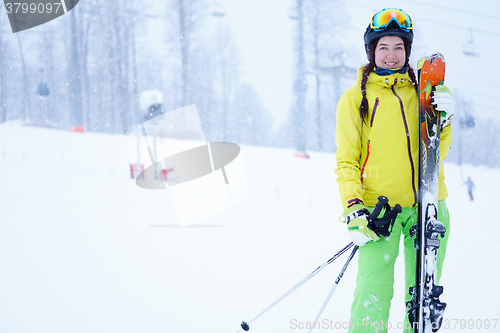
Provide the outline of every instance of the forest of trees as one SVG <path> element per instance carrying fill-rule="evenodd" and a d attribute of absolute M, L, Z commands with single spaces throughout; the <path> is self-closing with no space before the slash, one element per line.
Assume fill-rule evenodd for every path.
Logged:
<path fill-rule="evenodd" d="M 123 0 L 113 1 L 82 1 L 72 10 L 58 19 L 29 31 L 12 34 L 6 14 L 2 11 L 0 17 L 1 28 L 4 33 L 0 34 L 0 121 L 21 120 L 28 124 L 69 129 L 75 125 L 84 125 L 85 131 L 115 134 L 125 134 L 137 125 L 137 95 L 143 90 L 158 89 L 164 94 L 164 110 L 171 110 L 187 105 L 196 104 L 207 139 L 229 141 L 245 144 L 286 147 L 295 147 L 297 133 L 293 130 L 294 100 L 282 102 L 291 106 L 289 119 L 276 130 L 271 111 L 266 109 L 252 84 L 243 80 L 238 44 L 230 25 L 223 16 L 224 7 L 213 6 L 216 2 L 205 0 L 171 0 L 145 5 Z M 341 20 L 332 20 L 343 1 L 304 1 L 304 43 L 307 77 L 307 113 L 304 122 L 307 150 L 334 151 L 335 106 L 339 96 L 341 77 L 331 73 L 332 67 L 341 65 L 341 53 L 331 41 Z M 45 83 L 51 91 L 49 96 L 39 97 L 39 86 Z M 292 39 L 289 43 L 297 48 L 296 40 Z M 291 91 L 294 83 L 289 82 Z"/>
<path fill-rule="evenodd" d="M 359 57 L 353 57 L 354 53 L 349 37 L 345 32 L 349 27 L 348 17 L 339 13 L 346 13 L 344 1 L 312 1 L 304 0 L 302 5 L 303 21 L 303 48 L 305 64 L 306 103 L 305 114 L 301 121 L 305 122 L 303 134 L 307 151 L 315 151 L 334 152 L 336 149 L 334 136 L 335 132 L 336 105 L 343 91 L 355 82 L 357 68 L 355 64 L 359 64 Z M 295 118 L 297 114 L 295 104 L 291 103 L 290 116 L 280 128 L 281 135 L 277 139 L 277 146 L 296 147 L 297 135 Z M 297 52 L 299 47 L 297 42 L 298 22 L 294 27 L 294 38 L 291 42 Z M 293 8 L 290 17 L 297 21 L 297 8 Z M 291 87 L 295 84 L 291 82 Z"/>
<path fill-rule="evenodd" d="M 306 151 L 335 152 L 335 108 L 343 90 L 354 83 L 356 69 L 364 55 L 354 51 L 348 35 L 350 19 L 338 13 L 346 13 L 344 1 L 303 0 L 303 44 L 306 92 L 305 113 L 301 118 L 303 130 L 297 132 L 297 113 L 295 100 L 282 102 L 290 107 L 288 118 L 281 124 L 274 124 L 271 110 L 266 109 L 256 88 L 243 78 L 238 43 L 230 24 L 224 17 L 224 8 L 209 0 L 181 0 L 149 1 L 149 5 L 123 0 L 91 0 L 81 2 L 72 10 L 58 19 L 33 29 L 13 34 L 5 11 L 0 9 L 0 122 L 21 120 L 24 124 L 69 130 L 73 125 L 84 125 L 85 131 L 112 134 L 126 134 L 136 127 L 141 118 L 137 99 L 140 92 L 153 89 L 161 91 L 164 96 L 163 110 L 169 111 L 191 104 L 196 105 L 207 141 L 227 141 L 242 144 L 296 148 L 298 134 L 304 137 Z M 499 125 L 492 121 L 477 121 L 473 127 L 460 126 L 463 114 L 456 117 L 452 148 L 447 161 L 491 165 L 500 165 L 500 150 L 496 144 Z M 297 40 L 298 26 L 295 24 L 290 43 L 297 51 L 299 46 Z M 292 7 L 289 13 L 284 13 L 297 23 L 297 8 Z M 45 88 L 51 89 L 49 96 L 39 97 Z M 463 101 L 457 101 L 457 111 L 464 107 Z M 297 82 L 288 82 L 291 91 Z M 297 73 L 295 66 L 289 70 Z"/>
<path fill-rule="evenodd" d="M 67 129 L 82 124 L 86 131 L 114 134 L 125 134 L 135 127 L 142 116 L 138 112 L 138 93 L 155 88 L 163 93 L 165 112 L 192 104 L 196 105 L 207 139 L 213 141 L 232 141 L 244 144 L 271 145 L 272 119 L 252 84 L 244 81 L 239 70 L 240 62 L 238 47 L 229 25 L 209 2 L 204 0 L 170 0 L 147 6 L 125 0 L 109 1 L 83 1 L 63 17 L 29 31 L 12 34 L 6 12 L 0 11 L 0 99 L 0 121 L 20 120 L 27 124 Z M 48 96 L 40 97 L 39 89 L 45 84 L 51 90 Z M 159 36 L 154 40 L 151 35 Z"/>

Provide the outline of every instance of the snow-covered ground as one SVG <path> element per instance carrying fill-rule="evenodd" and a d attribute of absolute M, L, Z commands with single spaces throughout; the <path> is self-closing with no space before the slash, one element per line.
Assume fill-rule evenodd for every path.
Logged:
<path fill-rule="evenodd" d="M 310 160 L 295 159 L 291 150 L 242 146 L 242 153 L 248 175 L 249 195 L 241 204 L 224 214 L 193 226 L 182 228 L 178 227 L 168 191 L 139 189 L 130 178 L 127 140 L 125 136 L 74 133 L 25 127 L 10 124 L 0 125 L 0 333 L 39 333 L 236 332 L 242 320 L 249 320 L 349 242 L 345 226 L 337 221 L 342 212 L 334 172 L 335 160 L 332 154 L 313 153 Z M 449 195 L 448 204 L 452 217 L 452 228 L 442 285 L 446 286 L 442 300 L 448 303 L 446 315 L 451 327 L 441 332 L 477 331 L 477 325 L 489 318 L 491 327 L 485 331 L 500 331 L 500 323 L 493 327 L 500 316 L 498 278 L 500 271 L 496 262 L 500 244 L 496 209 L 500 170 L 463 166 L 463 177 L 471 176 L 477 187 L 475 202 L 469 201 L 458 166 L 445 164 Z M 306 323 L 313 320 L 345 260 L 344 255 L 251 325 L 251 332 L 307 332 L 290 325 L 293 321 Z M 348 321 L 357 268 L 355 260 L 348 269 L 321 319 L 342 323 Z M 390 321 L 395 324 L 404 318 L 402 260 L 398 260 L 394 298 Z"/>

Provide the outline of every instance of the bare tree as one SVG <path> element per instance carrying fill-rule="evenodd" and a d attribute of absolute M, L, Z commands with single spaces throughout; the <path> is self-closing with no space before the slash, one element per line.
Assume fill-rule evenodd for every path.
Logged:
<path fill-rule="evenodd" d="M 99 15 L 100 20 L 94 23 L 100 28 L 95 30 L 93 39 L 101 39 L 99 52 L 102 54 L 105 66 L 99 66 L 105 73 L 96 73 L 100 80 L 99 92 L 104 95 L 99 97 L 102 112 L 99 116 L 102 122 L 100 126 L 105 126 L 111 133 L 126 133 L 130 126 L 132 114 L 131 113 L 133 102 L 131 66 L 131 59 L 132 55 L 131 48 L 133 47 L 131 29 L 131 23 L 127 16 L 130 11 L 129 9 L 130 3 L 122 0 L 111 2 L 101 1 L 101 15 Z M 84 48 L 89 45 L 83 42 Z"/>
<path fill-rule="evenodd" d="M 0 35 L 0 123 L 6 122 L 7 118 L 7 106 L 6 101 L 7 95 L 6 88 L 7 90 L 6 80 L 7 76 L 6 55 L 7 44 L 4 40 L 2 32 Z M 3 30 L 4 24 L 7 20 L 7 17 L 4 11 L 0 11 L 0 30 Z"/>
<path fill-rule="evenodd" d="M 28 77 L 26 60 L 25 59 L 25 55 L 23 49 L 21 37 L 18 32 L 16 35 L 19 51 L 21 62 L 23 77 L 24 85 L 23 89 L 24 94 L 23 103 L 23 120 L 31 119 L 32 115 L 31 108 L 31 104 L 29 92 L 30 88 Z"/>
<path fill-rule="evenodd" d="M 22 110 L 17 116 L 26 119 L 34 116 L 27 103 L 34 98 L 34 83 L 40 74 L 39 82 L 50 85 L 50 98 L 40 99 L 44 106 L 51 100 L 59 100 L 47 109 L 40 109 L 41 120 L 63 121 L 63 125 L 85 125 L 86 131 L 102 131 L 112 133 L 125 133 L 131 125 L 134 91 L 144 89 L 159 89 L 165 91 L 164 78 L 174 77 L 172 87 L 166 91 L 165 100 L 169 107 L 177 107 L 196 102 L 207 136 L 218 134 L 216 139 L 253 144 L 267 142 L 271 121 L 256 91 L 250 84 L 242 82 L 239 66 L 241 62 L 237 42 L 225 21 L 219 17 L 211 19 L 207 0 L 169 0 L 168 18 L 162 21 L 171 26 L 161 31 L 171 36 L 169 57 L 162 57 L 157 48 L 151 47 L 146 36 L 149 31 L 134 30 L 135 25 L 150 14 L 145 7 L 133 8 L 133 4 L 124 0 L 109 1 L 97 0 L 93 2 L 81 3 L 67 14 L 66 19 L 53 22 L 55 26 L 65 23 L 69 26 L 53 31 L 67 31 L 64 39 L 55 33 L 44 33 L 40 35 L 18 35 L 6 43 L 2 34 L 0 41 L 0 96 L 12 96 L 7 89 L 23 91 L 20 96 L 11 97 L 11 109 Z M 17 43 L 21 57 L 16 54 L 13 69 L 6 63 L 11 57 L 2 57 L 7 44 L 15 47 L 18 38 Z M 138 48 L 141 60 L 134 64 L 135 45 L 133 32 L 138 32 Z M 0 121 L 7 119 L 5 104 L 6 99 L 2 97 Z M 5 79 L 9 71 L 15 72 L 14 80 Z M 38 47 L 34 56 L 29 49 L 33 47 Z M 138 76 L 142 84 L 133 81 Z"/>
<path fill-rule="evenodd" d="M 328 105 L 328 101 L 323 101 L 327 98 L 324 91 L 332 91 L 328 84 L 335 84 L 335 82 L 328 80 L 324 80 L 323 69 L 330 61 L 331 55 L 343 52 L 343 42 L 338 31 L 342 31 L 341 26 L 346 25 L 347 17 L 338 14 L 343 12 L 343 2 L 336 0 L 329 1 L 317 0 L 306 1 L 304 8 L 305 22 L 305 43 L 307 51 L 306 60 L 308 71 L 314 78 L 314 97 L 315 109 L 314 113 L 310 115 L 313 124 L 312 128 L 316 133 L 317 149 L 321 151 L 324 150 L 324 140 L 333 140 L 324 136 L 323 129 L 326 118 L 334 118 L 334 114 L 325 114 L 323 108 L 323 104 Z"/>
<path fill-rule="evenodd" d="M 210 141 L 213 135 L 218 128 L 218 124 L 213 121 L 217 113 L 219 104 L 218 98 L 220 94 L 219 88 L 220 86 L 217 81 L 218 67 L 216 62 L 217 56 L 215 51 L 211 49 L 209 45 L 198 45 L 194 50 L 193 55 L 195 55 L 192 62 L 191 67 L 192 72 L 196 78 L 192 85 L 194 94 L 194 98 L 206 138 Z"/>
<path fill-rule="evenodd" d="M 231 107 L 234 96 L 235 87 L 241 76 L 239 69 L 239 65 L 241 62 L 239 52 L 230 28 L 227 24 L 222 23 L 218 27 L 215 34 L 214 50 L 217 61 L 217 70 L 219 73 L 219 79 L 221 90 L 221 100 L 222 122 L 221 132 L 223 133 L 222 138 L 223 142 L 227 140 L 229 129 L 229 125 L 231 121 L 230 117 L 234 118 L 242 115 L 238 111 Z"/>
<path fill-rule="evenodd" d="M 230 137 L 236 143 L 251 145 L 268 146 L 272 140 L 272 132 L 273 123 L 272 119 L 269 115 L 269 111 L 263 106 L 261 98 L 255 89 L 254 86 L 247 82 L 239 82 L 235 88 L 234 95 L 234 100 L 232 104 L 233 109 L 237 115 L 235 119 L 234 126 L 235 130 Z"/>
<path fill-rule="evenodd" d="M 80 47 L 82 35 L 78 28 L 78 18 L 76 13 L 79 7 L 77 7 L 70 11 L 70 31 L 71 33 L 69 39 L 69 61 L 67 65 L 68 89 L 68 93 L 71 116 L 71 126 L 80 125 L 84 125 L 83 112 L 83 94 L 81 78 L 82 68 Z"/>
<path fill-rule="evenodd" d="M 311 26 L 313 35 L 313 46 L 314 72 L 316 88 L 315 90 L 316 96 L 316 114 L 315 125 L 317 134 L 318 150 L 322 152 L 322 130 L 321 107 L 321 87 L 320 64 L 320 53 L 321 51 L 319 43 L 320 36 L 320 32 L 323 27 L 321 25 L 321 17 L 322 9 L 318 1 L 311 2 L 312 6 L 310 10 L 310 14 L 309 18 L 311 22 Z"/>
<path fill-rule="evenodd" d="M 77 13 L 79 18 L 77 24 L 80 35 L 78 48 L 79 50 L 81 61 L 81 73 L 83 104 L 84 121 L 86 130 L 91 132 L 94 128 L 92 120 L 92 116 L 90 104 L 90 97 L 91 93 L 89 71 L 89 46 L 90 42 L 91 26 L 95 24 L 97 20 L 95 18 L 98 16 L 97 7 L 88 2 L 80 2 L 78 6 L 73 11 L 77 10 Z"/>
<path fill-rule="evenodd" d="M 117 64 L 116 62 L 118 79 L 117 81 L 118 87 L 119 106 L 118 107 L 120 119 L 120 133 L 125 134 L 129 128 L 131 120 L 131 111 L 132 99 L 130 98 L 131 94 L 131 69 L 130 62 L 132 54 L 131 53 L 131 27 L 130 22 L 127 18 L 129 12 L 130 2 L 128 1 L 123 1 L 120 7 L 119 20 L 113 21 L 115 29 L 115 32 L 117 32 L 116 45 L 118 51 Z"/>
<path fill-rule="evenodd" d="M 174 45 L 179 55 L 180 77 L 179 82 L 181 91 L 180 94 L 179 106 L 184 106 L 193 102 L 193 92 L 192 85 L 195 80 L 193 70 L 192 72 L 193 49 L 196 43 L 196 35 L 200 30 L 205 22 L 205 19 L 208 15 L 208 3 L 204 0 L 170 0 L 167 3 L 168 20 L 172 23 L 171 27 L 172 31 L 170 42 Z"/>
<path fill-rule="evenodd" d="M 46 78 L 46 82 L 49 88 L 52 89 L 54 82 L 54 69 L 55 71 L 54 60 L 53 47 L 54 41 L 50 33 L 45 33 L 43 37 L 43 55 L 45 72 Z M 45 119 L 50 121 L 54 121 L 54 105 L 52 102 L 53 97 L 47 97 L 46 106 L 46 110 Z M 54 93 L 52 90 L 52 95 Z"/>

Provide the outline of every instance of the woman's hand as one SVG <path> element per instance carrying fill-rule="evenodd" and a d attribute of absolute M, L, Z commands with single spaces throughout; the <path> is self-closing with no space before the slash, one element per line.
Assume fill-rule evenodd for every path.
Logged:
<path fill-rule="evenodd" d="M 444 85 L 437 85 L 436 90 L 431 93 L 431 104 L 433 104 L 436 110 L 441 112 L 441 130 L 442 130 L 451 123 L 452 118 L 454 113 L 455 103 L 454 98 L 450 90 Z"/>
<path fill-rule="evenodd" d="M 364 245 L 371 240 L 378 241 L 380 238 L 375 232 L 368 227 L 368 222 L 367 217 L 370 213 L 363 204 L 356 204 L 346 210 L 343 215 L 348 228 L 349 234 L 354 244 L 360 246 Z"/>

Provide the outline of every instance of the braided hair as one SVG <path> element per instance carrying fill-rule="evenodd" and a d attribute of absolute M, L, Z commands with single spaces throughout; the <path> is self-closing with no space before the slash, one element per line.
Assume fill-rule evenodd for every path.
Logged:
<path fill-rule="evenodd" d="M 410 77 L 412 83 L 414 87 L 418 97 L 419 94 L 418 87 L 418 83 L 416 77 L 416 76 L 413 69 L 409 64 L 408 66 L 408 73 Z"/>
<path fill-rule="evenodd" d="M 360 107 L 360 116 L 364 123 L 367 118 L 368 118 L 368 101 L 366 95 L 366 85 L 369 75 L 373 70 L 376 67 L 370 62 L 365 66 L 363 71 L 361 84 L 362 100 Z"/>

